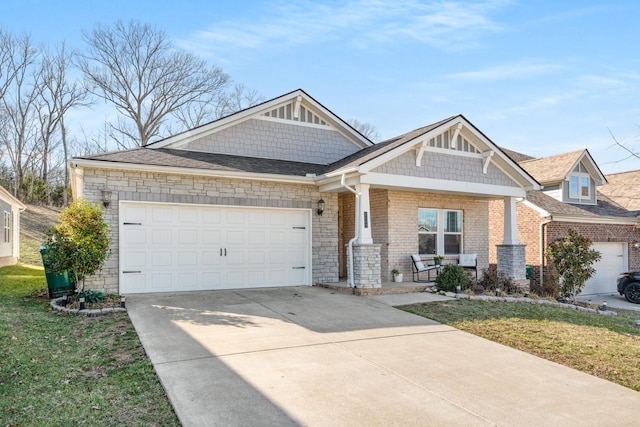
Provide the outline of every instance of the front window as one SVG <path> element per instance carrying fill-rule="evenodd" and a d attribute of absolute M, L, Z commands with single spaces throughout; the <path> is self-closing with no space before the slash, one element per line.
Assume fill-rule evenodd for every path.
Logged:
<path fill-rule="evenodd" d="M 462 211 L 458 210 L 448 210 L 421 208 L 418 211 L 418 229 L 419 253 L 430 255 L 450 255 L 462 253 L 462 246 L 463 226 Z"/>
<path fill-rule="evenodd" d="M 580 174 L 574 174 L 570 176 L 570 190 L 569 194 L 570 198 L 577 199 L 589 199 L 591 195 L 590 192 L 590 179 L 588 175 Z"/>
<path fill-rule="evenodd" d="M 3 230 L 4 232 L 4 242 L 6 243 L 11 241 L 11 213 L 5 211 L 4 214 Z"/>

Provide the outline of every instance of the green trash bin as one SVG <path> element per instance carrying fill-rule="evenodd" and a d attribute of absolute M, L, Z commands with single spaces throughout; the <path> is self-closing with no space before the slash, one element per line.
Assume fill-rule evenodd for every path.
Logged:
<path fill-rule="evenodd" d="M 532 270 L 532 266 L 528 265 L 526 267 L 526 279 L 530 279 L 531 278 Z"/>
<path fill-rule="evenodd" d="M 48 247 L 44 244 L 40 249 L 48 287 L 49 298 L 57 298 L 66 295 L 74 294 L 74 286 L 70 279 L 67 271 L 60 274 L 55 274 L 52 269 L 47 257 Z"/>

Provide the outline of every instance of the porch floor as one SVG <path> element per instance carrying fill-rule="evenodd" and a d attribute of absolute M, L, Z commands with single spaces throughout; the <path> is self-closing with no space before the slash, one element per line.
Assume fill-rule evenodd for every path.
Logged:
<path fill-rule="evenodd" d="M 366 295 L 374 295 L 397 294 L 424 292 L 435 286 L 435 282 L 391 282 L 383 282 L 381 288 L 352 288 L 348 286 L 347 279 L 342 279 L 336 283 L 316 283 L 314 286 L 331 289 L 342 292 L 365 296 Z"/>

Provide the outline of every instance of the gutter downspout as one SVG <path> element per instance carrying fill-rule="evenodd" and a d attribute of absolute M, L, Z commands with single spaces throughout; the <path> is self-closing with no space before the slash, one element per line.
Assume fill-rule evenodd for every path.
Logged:
<path fill-rule="evenodd" d="M 354 236 L 348 243 L 348 257 L 349 261 L 348 270 L 348 286 L 355 288 L 356 286 L 354 282 L 354 272 L 353 249 L 353 243 L 359 239 L 359 222 L 360 214 L 359 216 L 360 206 L 360 193 L 346 184 L 345 181 L 346 176 L 342 173 L 341 180 L 341 186 L 355 194 L 356 197 L 355 210 L 356 219 L 355 224 L 355 231 Z"/>
<path fill-rule="evenodd" d="M 545 250 L 544 246 L 543 231 L 545 227 L 548 223 L 552 222 L 553 220 L 552 216 L 548 216 L 546 220 L 540 223 L 539 234 L 540 256 L 540 283 L 541 289 L 543 286 L 543 281 L 544 259 L 545 259 L 544 254 Z"/>

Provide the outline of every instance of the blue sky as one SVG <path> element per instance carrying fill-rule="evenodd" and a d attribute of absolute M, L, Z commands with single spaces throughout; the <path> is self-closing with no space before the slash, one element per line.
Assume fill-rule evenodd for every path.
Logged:
<path fill-rule="evenodd" d="M 547 1 L 543 0 L 425 1 L 368 0 L 364 1 L 172 1 L 31 1 L 3 0 L 0 27 L 13 33 L 30 33 L 36 42 L 66 42 L 69 46 L 82 48 L 81 31 L 91 29 L 95 23 L 134 19 L 164 29 L 180 47 L 191 49 L 267 99 L 301 88 L 345 120 L 352 118 L 375 125 L 382 140 L 456 114 L 463 114 L 497 145 L 539 157 L 588 148 L 604 173 L 640 169 L 640 159 L 621 160 L 628 156 L 613 144 L 609 128 L 618 139 L 640 148 L 637 138 L 640 133 L 640 25 L 640 4 L 636 1 Z M 86 125 L 96 118 L 84 113 L 77 116 Z"/>

